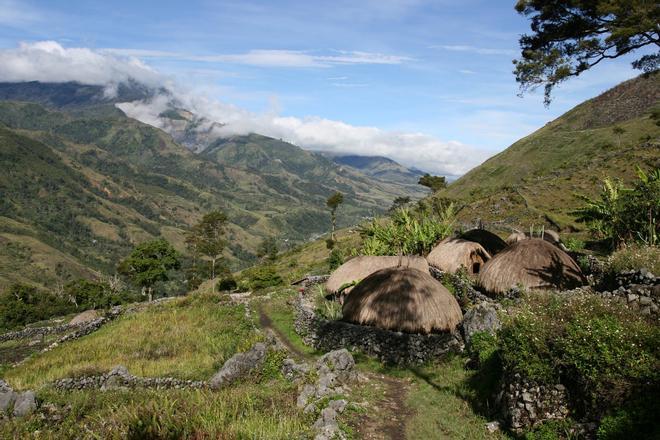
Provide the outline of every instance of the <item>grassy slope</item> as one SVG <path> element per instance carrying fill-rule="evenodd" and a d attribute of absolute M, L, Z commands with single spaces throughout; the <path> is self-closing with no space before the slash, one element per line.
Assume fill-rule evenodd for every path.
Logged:
<path fill-rule="evenodd" d="M 227 212 L 232 223 L 228 229 L 229 252 L 227 256 L 235 267 L 251 260 L 261 237 L 276 236 L 297 243 L 329 228 L 329 217 L 325 204 L 327 195 L 338 189 L 347 194 L 339 221 L 344 224 L 354 223 L 364 216 L 381 210 L 403 191 L 400 187 L 376 182 L 353 172 L 345 171 L 328 160 L 283 142 L 255 135 L 235 138 L 198 156 L 177 144 L 164 132 L 113 112 L 97 110 L 91 114 L 52 111 L 37 104 L 2 102 L 0 106 L 0 191 L 3 195 L 0 213 L 0 260 L 12 261 L 15 251 L 4 244 L 22 246 L 28 255 L 41 255 L 42 266 L 30 261 L 0 272 L 0 288 L 14 281 L 29 281 L 46 286 L 73 277 L 89 274 L 89 269 L 112 271 L 118 259 L 127 254 L 135 243 L 163 235 L 183 252 L 183 233 L 206 211 L 219 207 Z"/>
<path fill-rule="evenodd" d="M 491 222 L 502 221 L 512 226 L 526 227 L 532 224 L 566 228 L 576 226 L 570 212 L 580 204 L 575 194 L 596 195 L 602 177 L 613 176 L 630 182 L 634 177 L 637 164 L 644 168 L 660 166 L 660 129 L 651 115 L 653 109 L 657 109 L 660 98 L 660 75 L 640 77 L 622 84 L 598 97 L 583 103 L 490 159 L 455 182 L 436 196 L 458 199 L 467 204 L 460 217 L 468 221 L 478 218 Z M 612 131 L 615 124 L 626 131 L 619 137 Z"/>

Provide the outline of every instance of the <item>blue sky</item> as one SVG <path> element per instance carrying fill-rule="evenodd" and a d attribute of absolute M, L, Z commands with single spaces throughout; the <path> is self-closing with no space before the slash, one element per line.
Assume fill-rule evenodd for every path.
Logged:
<path fill-rule="evenodd" d="M 528 21 L 513 10 L 514 2 L 497 0 L 427 1 L 422 0 L 310 1 L 60 1 L 0 0 L 0 49 L 15 50 L 19 44 L 53 40 L 64 48 L 82 48 L 124 60 L 132 56 L 190 93 L 233 106 L 238 113 L 251 115 L 253 125 L 277 114 L 279 129 L 265 130 L 265 134 L 278 134 L 306 148 L 386 154 L 404 163 L 443 174 L 459 174 L 579 103 L 637 74 L 630 67 L 631 57 L 614 60 L 556 89 L 552 105 L 545 109 L 540 92 L 519 99 L 510 61 L 517 56 L 518 36 L 528 31 Z M 396 133 L 398 141 L 386 139 Z"/>

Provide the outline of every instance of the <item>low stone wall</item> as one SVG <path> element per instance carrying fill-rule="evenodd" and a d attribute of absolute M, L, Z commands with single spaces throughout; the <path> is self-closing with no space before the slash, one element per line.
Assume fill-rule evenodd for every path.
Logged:
<path fill-rule="evenodd" d="M 504 382 L 501 400 L 503 416 L 506 424 L 513 432 L 520 433 L 545 421 L 565 419 L 569 415 L 568 400 L 565 387 L 560 384 L 552 386 L 546 386 L 524 379 L 518 374 L 507 376 Z"/>
<path fill-rule="evenodd" d="M 185 380 L 167 377 L 152 377 L 154 378 L 132 376 L 125 367 L 118 366 L 106 374 L 73 378 L 66 378 L 58 380 L 53 383 L 54 388 L 63 391 L 90 389 L 99 389 L 104 390 L 120 388 L 141 388 L 172 389 L 203 388 L 207 386 L 206 381 L 199 381 Z"/>
<path fill-rule="evenodd" d="M 440 357 L 451 351 L 455 352 L 462 351 L 464 347 L 462 339 L 458 330 L 452 333 L 444 333 L 425 335 L 396 332 L 339 321 L 328 320 L 316 314 L 310 298 L 312 287 L 324 282 L 324 278 L 318 277 L 308 283 L 304 284 L 294 306 L 295 310 L 295 330 L 302 338 L 304 343 L 319 350 L 328 351 L 344 348 L 351 350 L 358 350 L 368 355 L 376 357 L 384 363 L 397 365 L 418 364 Z"/>

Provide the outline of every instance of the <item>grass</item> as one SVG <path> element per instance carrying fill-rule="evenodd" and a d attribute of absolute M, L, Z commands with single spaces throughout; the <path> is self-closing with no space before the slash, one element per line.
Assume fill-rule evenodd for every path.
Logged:
<path fill-rule="evenodd" d="M 166 391 L 144 390 L 119 390 L 100 393 L 93 391 L 79 391 L 64 393 L 47 390 L 40 393 L 39 398 L 51 404 L 48 417 L 37 414 L 21 419 L 11 419 L 0 424 L 0 438 L 28 438 L 38 430 L 39 438 L 68 439 L 164 439 L 187 438 L 248 439 L 278 439 L 305 438 L 312 421 L 298 411 L 295 405 L 297 391 L 295 385 L 282 381 L 273 380 L 265 384 L 242 383 L 218 392 L 203 390 L 172 390 Z"/>
<path fill-rule="evenodd" d="M 254 323 L 246 318 L 243 305 L 220 304 L 218 295 L 195 295 L 162 304 L 154 305 L 139 313 L 130 314 L 108 324 L 89 336 L 70 342 L 40 356 L 32 358 L 19 367 L 6 371 L 5 378 L 16 389 L 38 388 L 57 379 L 93 372 L 105 372 L 117 365 L 125 365 L 134 375 L 147 376 L 169 376 L 185 379 L 208 379 L 233 353 L 246 350 L 261 337 L 254 329 Z"/>

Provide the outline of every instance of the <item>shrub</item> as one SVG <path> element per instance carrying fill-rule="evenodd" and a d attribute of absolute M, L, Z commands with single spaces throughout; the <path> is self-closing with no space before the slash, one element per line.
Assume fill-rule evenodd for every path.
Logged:
<path fill-rule="evenodd" d="M 608 258 L 606 262 L 605 269 L 606 273 L 614 274 L 622 271 L 637 270 L 644 268 L 650 271 L 656 275 L 660 275 L 660 247 L 656 246 L 650 246 L 634 244 L 613 252 Z"/>
<path fill-rule="evenodd" d="M 265 266 L 257 266 L 245 270 L 241 275 L 241 280 L 240 284 L 250 289 L 263 289 L 283 285 L 283 278 L 278 274 L 273 266 L 267 265 Z"/>
<path fill-rule="evenodd" d="M 327 293 L 322 286 L 319 286 L 314 299 L 316 312 L 325 319 L 332 320 L 340 320 L 342 317 L 342 307 L 340 303 L 334 299 L 326 300 Z M 340 291 L 349 286 L 345 287 L 343 285 Z"/>
<path fill-rule="evenodd" d="M 66 299 L 48 292 L 41 291 L 32 286 L 20 284 L 14 284 L 5 292 L 0 295 L 0 330 L 8 330 L 31 323 L 70 313 L 76 310 L 75 305 Z"/>
<path fill-rule="evenodd" d="M 327 260 L 328 266 L 331 271 L 335 269 L 344 263 L 344 259 L 343 254 L 339 249 L 333 249 L 330 254 Z"/>
<path fill-rule="evenodd" d="M 363 244 L 360 254 L 365 255 L 395 255 L 400 254 L 411 255 L 415 254 L 421 255 L 428 253 L 436 243 L 452 233 L 455 215 L 454 206 L 450 203 L 440 210 L 434 213 L 401 209 L 397 210 L 388 221 L 375 221 L 362 227 L 360 232 L 363 239 Z"/>
<path fill-rule="evenodd" d="M 525 377 L 546 384 L 564 383 L 570 389 L 570 394 L 585 402 L 585 406 L 577 409 L 597 418 L 628 401 L 641 387 L 658 383 L 660 375 L 657 369 L 660 341 L 660 328 L 646 321 L 625 306 L 592 295 L 580 294 L 565 296 L 554 294 L 538 294 L 525 297 L 522 306 L 505 322 L 500 334 L 500 347 L 503 364 L 508 371 L 520 373 Z"/>
<path fill-rule="evenodd" d="M 229 275 L 219 280 L 216 287 L 218 291 L 228 291 L 233 290 L 237 288 L 237 283 L 233 276 Z"/>
<path fill-rule="evenodd" d="M 79 279 L 67 283 L 64 287 L 64 292 L 70 301 L 73 302 L 78 310 L 106 308 L 124 303 L 139 301 L 139 296 L 131 292 L 125 291 L 116 293 L 112 291 L 107 283 L 91 281 L 84 279 Z"/>

